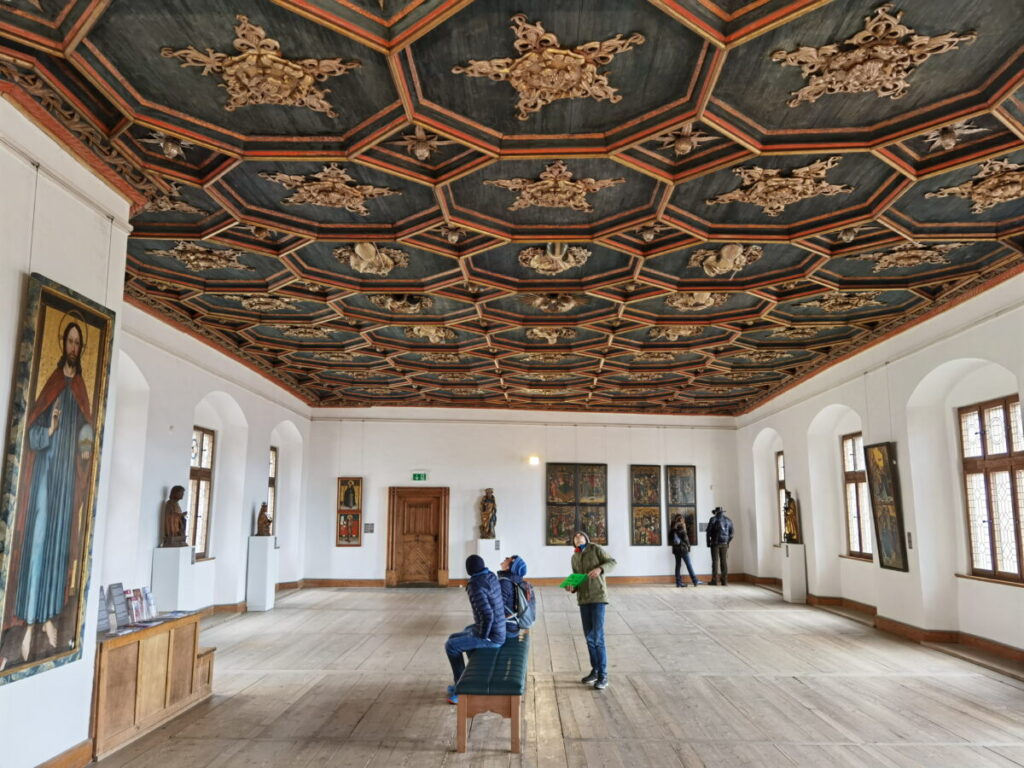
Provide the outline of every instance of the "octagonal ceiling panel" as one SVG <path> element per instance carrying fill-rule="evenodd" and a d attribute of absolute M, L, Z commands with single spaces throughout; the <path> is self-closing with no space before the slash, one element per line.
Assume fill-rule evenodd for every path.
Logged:
<path fill-rule="evenodd" d="M 847 323 L 878 319 L 892 316 L 920 305 L 923 301 L 919 296 L 904 290 L 863 290 L 859 291 L 832 291 L 811 297 L 777 304 L 769 313 L 770 317 L 784 322 Z"/>
<path fill-rule="evenodd" d="M 709 242 L 646 259 L 639 274 L 640 278 L 673 290 L 711 290 L 726 283 L 733 289 L 747 288 L 800 278 L 824 261 L 824 257 L 789 244 L 767 243 L 734 243 Z"/>
<path fill-rule="evenodd" d="M 403 244 L 380 241 L 371 243 L 335 242 L 320 241 L 304 247 L 282 258 L 302 278 L 326 285 L 336 286 L 350 290 L 367 292 L 390 291 L 423 292 L 463 278 L 457 263 L 454 259 Z"/>
<path fill-rule="evenodd" d="M 635 260 L 627 254 L 593 243 L 558 242 L 548 243 L 518 243 L 509 243 L 470 257 L 466 263 L 466 270 L 471 279 L 513 289 L 517 288 L 540 292 L 581 291 L 617 282 L 633 276 Z"/>

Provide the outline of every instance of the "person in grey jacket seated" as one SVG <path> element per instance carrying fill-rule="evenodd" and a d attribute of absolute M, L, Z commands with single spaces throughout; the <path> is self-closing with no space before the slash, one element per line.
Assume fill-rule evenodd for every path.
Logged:
<path fill-rule="evenodd" d="M 499 583 L 495 574 L 486 568 L 484 561 L 480 556 L 473 554 L 466 559 L 466 569 L 469 579 L 466 588 L 475 621 L 462 631 L 451 634 L 444 645 L 452 670 L 454 683 L 447 688 L 449 703 L 456 704 L 458 699 L 455 689 L 465 669 L 463 654 L 479 648 L 493 648 L 501 646 L 506 638 L 506 625 L 504 604 Z"/>

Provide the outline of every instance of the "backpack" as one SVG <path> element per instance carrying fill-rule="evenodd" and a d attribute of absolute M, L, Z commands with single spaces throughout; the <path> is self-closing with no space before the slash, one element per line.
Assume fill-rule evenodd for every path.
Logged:
<path fill-rule="evenodd" d="M 520 629 L 529 628 L 534 624 L 536 617 L 536 599 L 534 591 L 530 583 L 524 580 L 520 582 L 513 582 L 515 601 L 515 615 L 507 620 L 517 624 Z"/>

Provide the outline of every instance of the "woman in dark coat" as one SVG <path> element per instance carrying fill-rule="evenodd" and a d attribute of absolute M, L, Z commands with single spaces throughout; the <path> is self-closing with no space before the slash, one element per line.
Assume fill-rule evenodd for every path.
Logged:
<path fill-rule="evenodd" d="M 689 539 L 684 519 L 681 514 L 675 514 L 672 519 L 669 532 L 669 540 L 675 560 L 675 575 L 676 587 L 684 588 L 687 586 L 683 581 L 680 574 L 681 563 L 684 563 L 694 586 L 702 583 L 697 579 L 692 566 L 689 553 L 690 549 Z"/>

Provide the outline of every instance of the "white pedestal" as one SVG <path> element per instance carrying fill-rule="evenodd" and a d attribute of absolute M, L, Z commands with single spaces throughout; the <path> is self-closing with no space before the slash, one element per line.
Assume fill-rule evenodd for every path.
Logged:
<path fill-rule="evenodd" d="M 248 611 L 267 611 L 273 609 L 275 602 L 276 585 L 278 580 L 279 566 L 278 552 L 275 547 L 276 536 L 250 536 L 248 546 L 247 584 L 246 591 L 246 607 Z"/>
<path fill-rule="evenodd" d="M 807 595 L 807 586 L 805 556 L 805 547 L 801 544 L 782 543 L 782 582 L 783 598 L 786 602 L 795 603 L 806 603 Z"/>
<path fill-rule="evenodd" d="M 192 547 L 166 547 L 154 549 L 152 573 L 152 591 L 158 612 L 182 610 L 193 610 L 201 606 L 193 605 L 194 579 L 192 556 L 194 551 Z"/>

